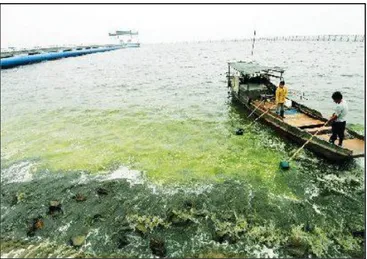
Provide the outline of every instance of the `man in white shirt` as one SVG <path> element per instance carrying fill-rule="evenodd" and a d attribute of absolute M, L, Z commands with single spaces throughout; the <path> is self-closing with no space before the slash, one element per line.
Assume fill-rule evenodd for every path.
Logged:
<path fill-rule="evenodd" d="M 346 116 L 348 112 L 348 106 L 341 93 L 337 91 L 333 93 L 332 98 L 333 100 L 336 104 L 335 111 L 331 117 L 330 120 L 332 123 L 332 135 L 329 140 L 330 143 L 334 144 L 335 140 L 339 137 L 339 141 L 338 145 L 341 146 L 344 138 L 344 133 L 346 125 Z"/>

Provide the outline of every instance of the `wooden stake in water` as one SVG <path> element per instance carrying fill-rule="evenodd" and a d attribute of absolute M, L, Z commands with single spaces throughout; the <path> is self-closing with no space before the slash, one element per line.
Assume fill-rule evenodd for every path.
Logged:
<path fill-rule="evenodd" d="M 252 50 L 251 55 L 253 55 L 254 47 L 255 42 L 256 30 L 254 30 L 254 36 L 252 46 Z"/>

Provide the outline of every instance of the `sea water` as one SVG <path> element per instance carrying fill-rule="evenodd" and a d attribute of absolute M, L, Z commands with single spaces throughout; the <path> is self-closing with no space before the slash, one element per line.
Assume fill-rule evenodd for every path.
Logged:
<path fill-rule="evenodd" d="M 357 234 L 364 230 L 364 158 L 341 164 L 331 163 L 306 150 L 302 151 L 288 172 L 279 170 L 279 162 L 289 157 L 299 146 L 280 137 L 265 125 L 257 123 L 241 136 L 235 134 L 236 129 L 245 127 L 251 122 L 242 106 L 232 101 L 228 91 L 226 77 L 227 61 L 252 59 L 264 65 L 285 67 L 284 77 L 292 99 L 319 111 L 327 118 L 333 111 L 332 93 L 338 89 L 349 103 L 348 125 L 364 135 L 364 42 L 316 42 L 256 41 L 254 55 L 250 57 L 251 45 L 249 41 L 209 42 L 141 45 L 141 47 L 35 64 L 1 71 L 1 249 L 2 257 L 87 256 L 106 256 L 153 257 L 152 238 L 163 240 L 166 257 L 294 257 L 307 256 L 330 257 L 354 257 L 363 255 L 362 239 Z M 44 225 L 31 236 L 26 234 L 32 219 L 42 217 Z M 63 214 L 48 215 L 49 203 L 52 199 L 60 201 Z M 70 238 L 82 234 L 86 239 L 81 247 L 75 248 L 70 245 Z M 79 202 L 74 198 L 79 193 L 87 199 Z M 101 188 L 107 193 L 101 194 Z"/>

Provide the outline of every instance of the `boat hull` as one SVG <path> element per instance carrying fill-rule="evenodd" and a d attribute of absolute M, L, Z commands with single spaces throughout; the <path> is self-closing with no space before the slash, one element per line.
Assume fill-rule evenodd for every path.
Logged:
<path fill-rule="evenodd" d="M 260 120 L 275 130 L 278 134 L 287 139 L 289 139 L 299 144 L 303 144 L 313 136 L 309 133 L 299 128 L 290 125 L 282 121 L 279 116 L 272 113 L 267 113 L 261 117 Z M 329 160 L 334 161 L 343 161 L 365 155 L 353 156 L 351 151 L 329 143 L 326 141 L 315 137 L 304 147 L 323 157 Z M 256 106 L 249 102 L 249 97 L 245 96 L 238 95 L 232 91 L 232 95 L 235 100 L 239 102 L 250 112 L 254 110 Z M 252 116 L 258 116 L 262 115 L 266 111 L 261 109 L 257 109 Z"/>

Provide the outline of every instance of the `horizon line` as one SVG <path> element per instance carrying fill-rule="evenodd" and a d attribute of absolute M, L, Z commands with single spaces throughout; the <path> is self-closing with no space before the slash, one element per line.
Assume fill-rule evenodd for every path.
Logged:
<path fill-rule="evenodd" d="M 310 40 L 317 37 L 348 37 L 346 38 L 354 37 L 360 41 L 364 40 L 365 36 L 364 34 L 320 34 L 306 35 L 298 34 L 300 35 L 272 36 L 253 37 L 233 38 L 210 39 L 198 40 L 182 40 L 174 41 L 152 42 L 139 42 L 142 44 L 152 45 L 157 44 L 163 44 L 186 43 L 190 43 L 213 42 L 221 42 L 238 41 L 242 41 L 253 40 L 255 37 L 255 40 L 263 40 L 272 39 L 276 40 L 291 39 L 293 38 L 297 39 L 298 37 L 302 38 L 302 37 Z M 30 49 L 46 48 L 69 47 L 75 46 L 75 47 L 79 46 L 98 45 L 113 45 L 110 43 L 83 43 L 79 44 L 73 43 L 68 44 L 63 44 L 57 45 L 53 44 L 41 46 L 23 47 L 11 47 L 13 46 L 5 47 L 1 47 L 1 51 L 8 49 L 18 50 L 23 49 L 23 50 Z M 319 41 L 324 41 L 323 39 Z M 115 44 L 118 45 L 120 44 Z"/>

